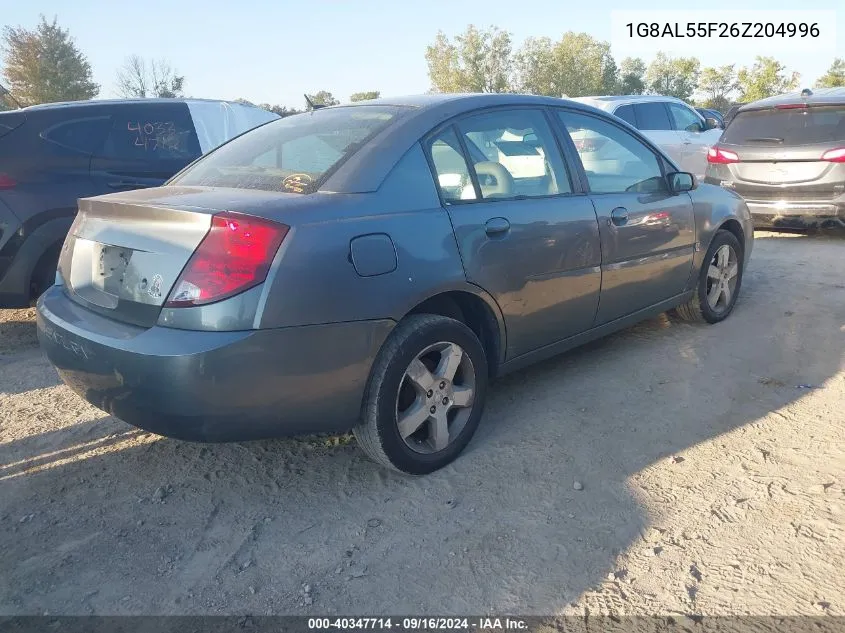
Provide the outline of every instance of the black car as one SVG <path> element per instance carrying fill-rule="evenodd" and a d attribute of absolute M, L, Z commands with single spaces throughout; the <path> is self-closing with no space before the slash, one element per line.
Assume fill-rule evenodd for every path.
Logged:
<path fill-rule="evenodd" d="M 754 219 L 755 226 L 794 229 L 845 227 L 845 88 L 830 88 L 783 95 L 754 102 L 740 108 L 716 145 L 709 150 L 705 181 L 735 191 L 745 199 Z"/>
<path fill-rule="evenodd" d="M 78 199 L 112 192 L 160 185 L 196 158 L 241 133 L 278 117 L 260 108 L 236 103 L 189 99 L 146 99 L 142 100 L 92 101 L 48 104 L 0 113 L 0 307 L 25 307 L 53 283 L 61 245 L 76 214 Z"/>

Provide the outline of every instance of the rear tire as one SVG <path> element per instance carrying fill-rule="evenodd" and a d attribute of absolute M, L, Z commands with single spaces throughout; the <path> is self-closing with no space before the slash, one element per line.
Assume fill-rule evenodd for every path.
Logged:
<path fill-rule="evenodd" d="M 373 366 L 364 399 L 360 421 L 353 432 L 362 450 L 374 461 L 404 473 L 416 475 L 428 474 L 452 462 L 466 447 L 479 424 L 486 396 L 488 368 L 485 352 L 476 335 L 463 323 L 440 315 L 420 314 L 406 317 L 396 327 L 382 347 Z"/>
<path fill-rule="evenodd" d="M 674 313 L 683 320 L 694 322 L 718 323 L 730 315 L 735 305 L 741 286 L 743 271 L 743 250 L 737 238 L 728 230 L 719 230 L 714 237 L 704 258 L 695 293 L 689 301 L 675 308 Z"/>

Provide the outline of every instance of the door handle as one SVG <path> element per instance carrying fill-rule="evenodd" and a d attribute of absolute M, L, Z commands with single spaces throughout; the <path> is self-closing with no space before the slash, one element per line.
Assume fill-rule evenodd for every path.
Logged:
<path fill-rule="evenodd" d="M 610 216 L 610 221 L 613 225 L 618 226 L 623 226 L 627 223 L 629 216 L 627 209 L 623 207 L 617 207 L 612 210 Z"/>
<path fill-rule="evenodd" d="M 508 220 L 504 218 L 499 217 L 489 219 L 485 224 L 485 231 L 488 236 L 500 236 L 506 233 L 510 230 L 510 224 Z"/>

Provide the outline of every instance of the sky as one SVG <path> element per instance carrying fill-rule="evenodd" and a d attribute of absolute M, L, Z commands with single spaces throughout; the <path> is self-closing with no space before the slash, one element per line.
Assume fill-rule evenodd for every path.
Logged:
<path fill-rule="evenodd" d="M 637 4 L 620 0 L 600 3 L 602 8 L 584 8 L 584 3 L 561 0 L 404 0 L 304 0 L 297 2 L 278 0 L 149 0 L 129 2 L 118 0 L 0 0 L 0 25 L 35 27 L 41 13 L 68 29 L 92 65 L 95 81 L 101 85 L 100 98 L 116 97 L 115 74 L 128 55 L 167 59 L 185 79 L 185 96 L 229 99 L 244 98 L 253 102 L 303 107 L 302 93 L 328 90 L 344 102 L 353 91 L 380 90 L 383 96 L 420 93 L 430 89 L 424 53 L 439 29 L 453 37 L 471 24 L 481 27 L 495 25 L 511 33 L 515 48 L 528 36 L 547 36 L 557 40 L 566 30 L 583 31 L 611 43 L 617 63 L 630 52 L 648 59 L 659 50 L 673 52 L 673 40 L 664 39 L 631 43 L 614 36 L 612 11 L 670 11 L 662 15 L 681 22 L 687 20 L 677 1 L 642 0 Z M 687 41 L 675 54 L 696 54 L 704 66 L 730 64 L 751 65 L 755 52 L 773 54 L 790 69 L 802 73 L 802 86 L 811 85 L 830 65 L 835 54 L 845 58 L 845 4 L 833 20 L 825 19 L 826 39 L 823 48 L 807 40 L 791 47 L 772 42 L 734 44 L 729 41 Z M 737 1 L 708 0 L 700 5 L 711 22 L 725 20 L 738 5 Z M 795 10 L 797 2 L 750 1 L 740 4 L 747 16 L 749 11 Z M 839 0 L 806 0 L 799 5 L 805 10 L 836 10 Z M 832 24 L 841 36 L 835 44 L 831 41 Z"/>

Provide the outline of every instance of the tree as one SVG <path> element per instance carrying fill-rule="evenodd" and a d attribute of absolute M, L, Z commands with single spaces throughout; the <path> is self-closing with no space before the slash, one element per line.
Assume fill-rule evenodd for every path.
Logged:
<path fill-rule="evenodd" d="M 48 23 L 42 14 L 40 24 L 32 32 L 22 27 L 15 28 L 8 26 L 4 28 L 2 48 L 4 55 L 5 67 L 3 73 L 10 90 L 24 106 L 42 103 L 91 99 L 99 94 L 99 85 L 93 82 L 91 66 L 84 55 L 78 50 L 68 31 L 58 26 L 55 17 L 52 23 Z"/>
<path fill-rule="evenodd" d="M 815 85 L 820 88 L 842 87 L 845 86 L 845 59 L 840 58 L 836 58 L 830 67 L 824 75 L 818 79 Z"/>
<path fill-rule="evenodd" d="M 333 93 L 323 90 L 321 90 L 316 93 L 309 95 L 309 98 L 313 104 L 318 105 L 332 106 L 337 105 L 340 103 L 332 94 Z M 310 106 L 308 106 L 308 110 L 311 110 Z"/>
<path fill-rule="evenodd" d="M 700 69 L 700 63 L 698 59 L 693 57 L 685 58 L 672 58 L 659 51 L 648 67 L 645 77 L 646 85 L 649 92 L 657 94 L 675 97 L 686 101 L 690 99 L 697 85 Z"/>
<path fill-rule="evenodd" d="M 378 99 L 380 96 L 380 91 L 366 91 L 362 92 L 353 93 L 349 98 L 350 102 L 357 102 L 367 100 Z"/>
<path fill-rule="evenodd" d="M 618 72 L 614 59 L 610 54 L 610 45 L 606 42 L 598 40 L 586 33 L 566 32 L 557 43 L 546 37 L 528 38 L 515 56 L 514 64 L 517 84 L 520 90 L 528 93 L 558 97 L 566 95 L 570 97 L 612 94 L 617 90 Z"/>
<path fill-rule="evenodd" d="M 737 79 L 733 64 L 719 67 L 709 67 L 702 70 L 699 78 L 698 91 L 704 94 L 703 107 L 726 111 L 731 103 L 730 96 L 737 90 Z"/>
<path fill-rule="evenodd" d="M 618 90 L 619 94 L 628 95 L 636 95 L 645 93 L 645 76 L 647 69 L 645 63 L 641 58 L 627 57 L 620 62 L 619 71 L 619 81 Z"/>
<path fill-rule="evenodd" d="M 265 103 L 258 106 L 258 107 L 274 113 L 283 118 L 284 117 L 302 113 L 302 111 L 294 108 L 289 108 L 285 106 L 279 105 L 272 105 Z"/>
<path fill-rule="evenodd" d="M 125 59 L 123 66 L 117 71 L 117 91 L 124 98 L 144 98 L 151 97 L 168 98 L 183 97 L 184 76 L 178 75 L 166 60 L 153 60 L 148 63 L 138 55 L 132 55 Z"/>
<path fill-rule="evenodd" d="M 756 56 L 754 65 L 750 68 L 743 68 L 738 71 L 737 76 L 741 102 L 750 102 L 790 91 L 797 87 L 800 79 L 800 74 L 796 72 L 786 73 L 786 67 L 772 57 Z"/>
<path fill-rule="evenodd" d="M 456 36 L 453 42 L 441 32 L 438 33 L 433 44 L 427 48 L 425 55 L 429 70 L 429 75 L 433 90 L 437 92 L 472 92 L 499 93 L 511 91 L 512 51 L 510 34 L 495 27 L 480 30 L 471 24 L 463 34 Z"/>

